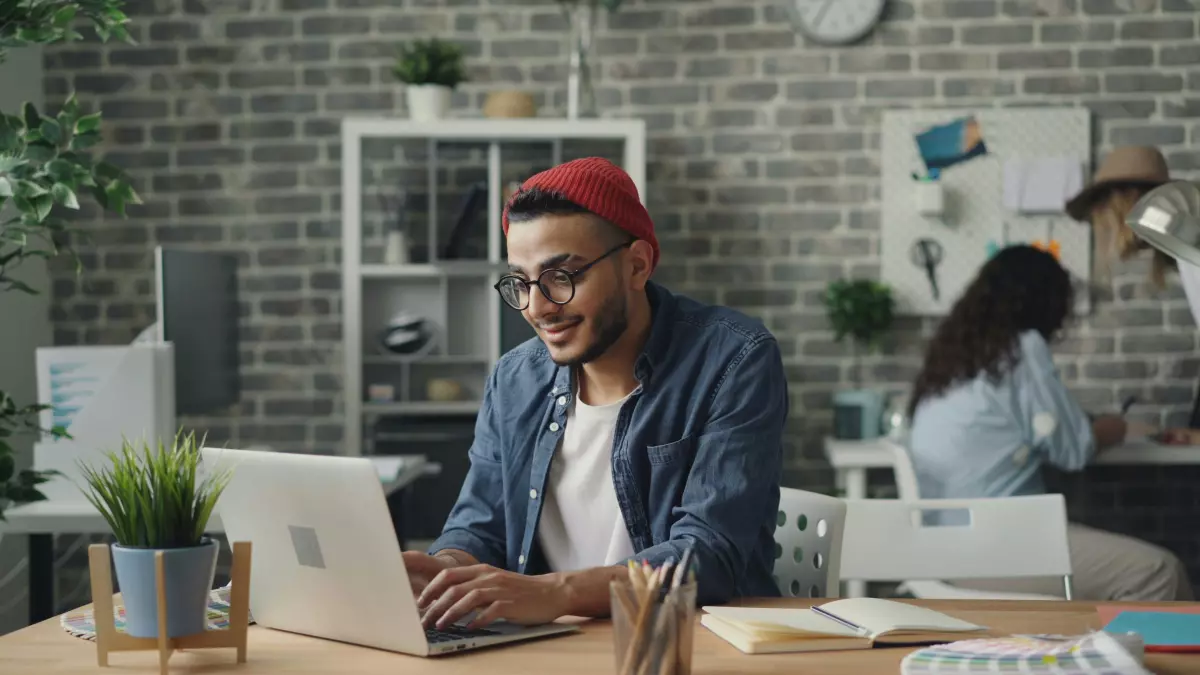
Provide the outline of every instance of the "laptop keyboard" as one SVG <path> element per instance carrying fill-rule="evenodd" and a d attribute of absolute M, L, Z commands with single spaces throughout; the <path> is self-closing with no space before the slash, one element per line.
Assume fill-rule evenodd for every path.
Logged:
<path fill-rule="evenodd" d="M 474 638 L 479 638 L 499 635 L 499 632 L 485 629 L 476 629 L 470 630 L 463 628 L 452 627 L 444 630 L 428 629 L 425 631 L 428 642 L 432 644 L 437 643 L 443 643 L 465 639 Z"/>

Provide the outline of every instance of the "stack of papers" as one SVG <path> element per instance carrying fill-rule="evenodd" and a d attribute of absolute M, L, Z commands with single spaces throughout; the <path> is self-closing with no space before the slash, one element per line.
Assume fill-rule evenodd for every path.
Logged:
<path fill-rule="evenodd" d="M 946 673 L 1008 673 L 1070 675 L 1104 674 L 1109 675 L 1151 675 L 1142 664 L 1142 652 L 1140 640 L 1133 636 L 1120 636 L 1097 632 L 1081 636 L 1029 635 L 961 641 L 927 648 L 910 653 L 902 661 L 902 675 L 930 675 Z"/>

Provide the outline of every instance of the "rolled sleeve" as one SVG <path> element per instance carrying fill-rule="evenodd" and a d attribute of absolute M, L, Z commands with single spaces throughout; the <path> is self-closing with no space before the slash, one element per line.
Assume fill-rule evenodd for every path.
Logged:
<path fill-rule="evenodd" d="M 736 597 L 739 589 L 750 588 L 756 595 L 769 594 L 774 585 L 766 568 L 763 583 L 755 585 L 745 579 L 752 557 L 758 554 L 764 528 L 773 532 L 779 501 L 782 466 L 782 438 L 790 403 L 778 342 L 769 337 L 747 346 L 729 367 L 714 396 L 710 416 L 699 435 L 695 459 L 689 473 L 669 539 L 637 554 L 634 558 L 659 565 L 671 559 L 678 561 L 691 544 L 698 583 L 697 599 L 700 604 L 722 604 Z"/>
<path fill-rule="evenodd" d="M 461 550 L 475 557 L 479 562 L 501 568 L 505 568 L 505 521 L 502 467 L 497 406 L 498 400 L 495 394 L 496 375 L 494 372 L 487 381 L 475 427 L 474 439 L 468 452 L 470 466 L 456 503 L 448 517 L 442 533 L 429 549 L 430 555 L 448 549 Z"/>
<path fill-rule="evenodd" d="M 1028 341 L 1023 364 L 1026 371 L 1023 383 L 1022 408 L 1029 435 L 1034 449 L 1042 453 L 1048 462 L 1062 470 L 1075 471 L 1083 469 L 1095 456 L 1096 446 L 1093 430 L 1089 418 L 1062 381 L 1047 346 L 1042 342 Z"/>

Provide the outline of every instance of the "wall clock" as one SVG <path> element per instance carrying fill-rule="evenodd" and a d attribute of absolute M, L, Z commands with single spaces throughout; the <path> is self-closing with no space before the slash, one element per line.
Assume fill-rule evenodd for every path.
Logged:
<path fill-rule="evenodd" d="M 794 24 L 803 35 L 815 42 L 823 44 L 846 44 L 855 42 L 869 34 L 882 18 L 886 0 L 789 0 L 788 4 Z"/>

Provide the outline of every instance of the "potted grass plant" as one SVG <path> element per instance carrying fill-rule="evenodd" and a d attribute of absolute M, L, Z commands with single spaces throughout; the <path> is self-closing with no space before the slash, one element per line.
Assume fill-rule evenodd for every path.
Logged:
<path fill-rule="evenodd" d="M 453 90 L 467 78 L 465 69 L 463 48 L 456 43 L 431 38 L 427 40 L 418 40 L 401 47 L 392 73 L 397 79 L 406 84 L 405 93 L 410 118 L 419 121 L 429 121 L 444 118 L 449 109 Z"/>
<path fill-rule="evenodd" d="M 119 452 L 108 453 L 109 462 L 97 468 L 81 464 L 86 486 L 83 493 L 107 521 L 117 542 L 111 547 L 116 576 L 125 609 L 127 633 L 135 637 L 158 638 L 156 554 L 162 551 L 164 562 L 163 586 L 168 608 L 167 630 L 171 638 L 199 633 L 205 629 L 209 594 L 213 586 L 218 550 L 217 542 L 205 535 L 207 523 L 232 474 L 227 470 L 199 477 L 200 442 L 193 433 L 179 433 L 172 445 L 123 442 Z"/>
<path fill-rule="evenodd" d="M 875 281 L 861 280 L 835 280 L 828 285 L 824 298 L 827 317 L 835 333 L 835 341 L 842 342 L 849 338 L 851 343 L 853 366 L 852 378 L 854 388 L 837 392 L 834 397 L 834 436 L 845 439 L 866 439 L 878 437 L 882 433 L 885 393 L 863 387 L 861 353 L 878 351 L 882 343 L 882 339 L 894 321 L 894 299 L 889 286 Z"/>

